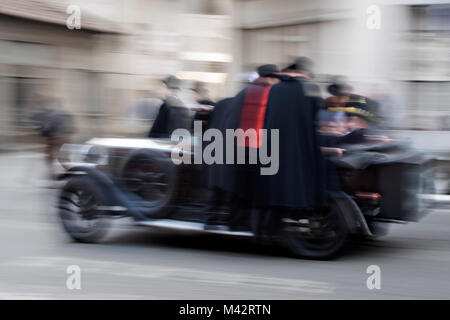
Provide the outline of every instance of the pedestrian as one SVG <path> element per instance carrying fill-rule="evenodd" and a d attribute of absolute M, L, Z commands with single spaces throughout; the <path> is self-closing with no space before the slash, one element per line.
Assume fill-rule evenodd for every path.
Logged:
<path fill-rule="evenodd" d="M 55 174 L 53 171 L 54 164 L 61 146 L 69 141 L 71 135 L 75 133 L 75 125 L 73 117 L 70 113 L 60 108 L 49 108 L 44 116 L 38 131 L 45 141 L 45 146 L 46 160 L 50 170 L 51 178 L 55 179 Z"/>

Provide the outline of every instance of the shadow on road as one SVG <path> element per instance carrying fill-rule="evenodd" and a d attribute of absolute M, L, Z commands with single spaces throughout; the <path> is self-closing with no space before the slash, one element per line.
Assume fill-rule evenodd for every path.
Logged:
<path fill-rule="evenodd" d="M 283 247 L 282 243 L 275 243 L 269 246 L 257 245 L 247 238 L 239 238 L 197 233 L 180 233 L 164 230 L 150 229 L 143 229 L 135 228 L 137 229 L 110 236 L 101 243 L 106 246 L 142 248 L 149 247 L 154 247 L 174 249 L 182 249 L 220 253 L 234 253 L 243 254 L 251 256 L 260 256 L 278 258 L 285 257 L 292 257 L 288 251 Z M 404 243 L 399 244 L 397 240 L 392 243 L 388 240 L 350 239 L 341 254 L 331 260 L 340 260 L 365 259 L 371 256 L 378 256 L 384 253 L 392 253 L 404 247 Z"/>

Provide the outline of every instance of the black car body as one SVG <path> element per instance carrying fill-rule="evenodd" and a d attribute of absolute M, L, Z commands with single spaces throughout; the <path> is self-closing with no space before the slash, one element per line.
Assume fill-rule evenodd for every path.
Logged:
<path fill-rule="evenodd" d="M 175 164 L 171 158 L 172 152 L 182 153 L 186 151 L 175 142 L 168 139 L 95 138 L 82 145 L 64 145 L 61 151 L 60 161 L 66 170 L 60 177 L 65 180 L 58 202 L 59 214 L 65 230 L 75 239 L 84 242 L 98 241 L 108 231 L 110 218 L 124 216 L 131 217 L 140 225 L 207 232 L 237 236 L 253 236 L 249 229 L 241 231 L 205 230 L 202 225 L 208 212 L 207 207 L 208 189 L 202 184 L 202 167 L 197 165 Z M 416 221 L 426 212 L 418 196 L 424 186 L 423 171 L 428 161 L 426 157 L 397 142 L 381 143 L 349 146 L 343 156 L 329 158 L 336 168 L 340 189 L 330 193 L 330 200 L 326 207 L 312 213 L 299 212 L 279 217 L 281 227 L 275 237 L 283 242 L 295 255 L 313 258 L 326 258 L 338 253 L 350 235 L 361 235 L 369 237 L 385 234 L 388 222 Z"/>

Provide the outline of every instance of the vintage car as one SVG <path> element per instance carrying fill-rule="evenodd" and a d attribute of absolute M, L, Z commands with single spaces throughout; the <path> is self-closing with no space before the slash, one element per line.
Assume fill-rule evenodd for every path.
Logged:
<path fill-rule="evenodd" d="M 176 164 L 171 159 L 172 152 L 182 153 L 187 151 L 169 139 L 135 138 L 94 138 L 81 145 L 66 144 L 62 147 L 59 160 L 65 170 L 61 176 L 63 183 L 58 201 L 58 211 L 63 227 L 72 238 L 81 242 L 99 241 L 109 229 L 113 218 L 122 217 L 131 217 L 137 225 L 221 234 L 230 236 L 253 237 L 250 228 L 238 231 L 204 229 L 204 222 L 208 211 L 206 206 L 208 191 L 202 184 L 202 165 Z M 421 173 L 429 159 L 398 142 L 379 142 L 348 147 L 343 155 L 328 159 L 335 165 L 340 187 L 339 191 L 331 192 L 329 203 L 315 212 L 297 212 L 279 217 L 281 227 L 274 238 L 280 240 L 296 256 L 312 258 L 328 258 L 339 252 L 350 236 L 357 235 L 372 237 L 385 234 L 387 223 L 411 221 L 417 221 L 426 211 L 418 196 L 424 185 Z"/>

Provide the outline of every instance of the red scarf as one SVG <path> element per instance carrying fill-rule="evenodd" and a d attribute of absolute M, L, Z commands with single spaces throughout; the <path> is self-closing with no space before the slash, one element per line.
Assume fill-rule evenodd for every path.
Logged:
<path fill-rule="evenodd" d="M 247 88 L 241 112 L 239 128 L 245 131 L 248 129 L 252 129 L 256 130 L 257 136 L 257 141 L 251 141 L 254 139 L 238 139 L 237 144 L 241 147 L 245 147 L 260 148 L 262 141 L 262 132 L 259 130 L 264 128 L 264 122 L 268 97 L 271 85 L 260 83 L 261 84 L 256 83 L 251 85 Z"/>

